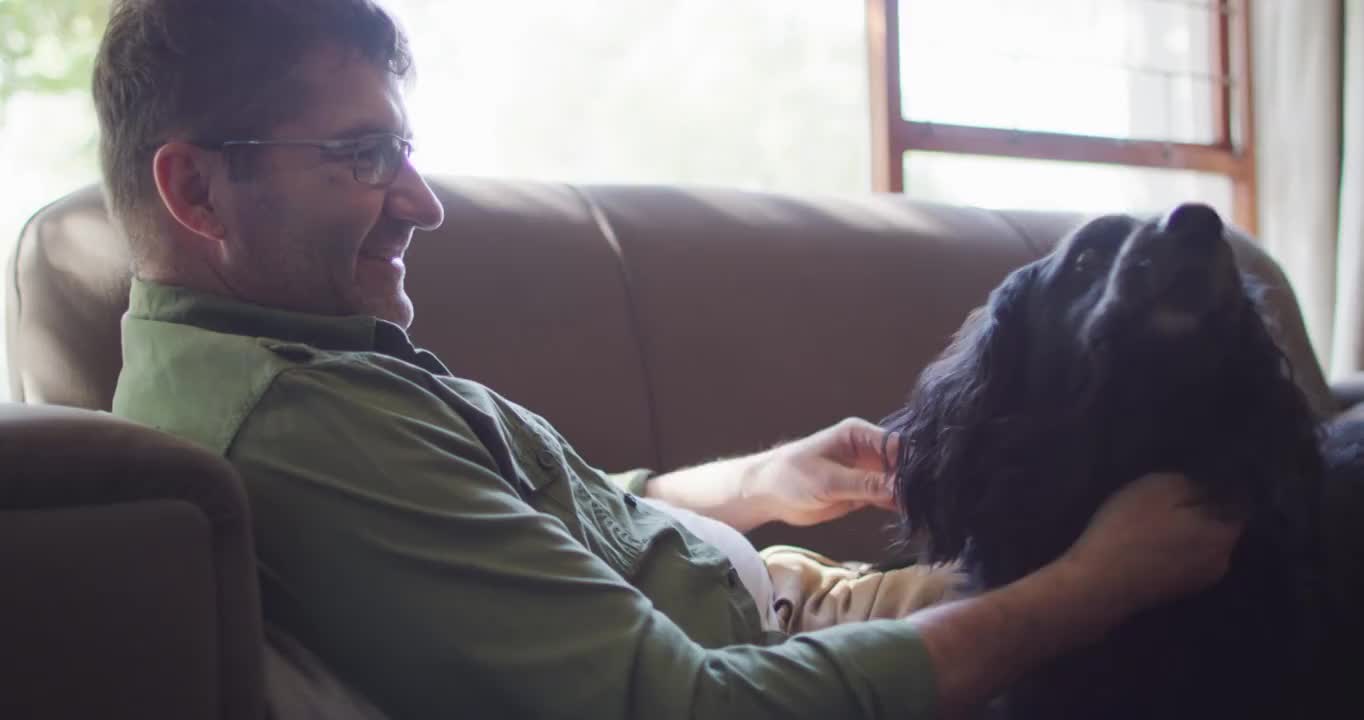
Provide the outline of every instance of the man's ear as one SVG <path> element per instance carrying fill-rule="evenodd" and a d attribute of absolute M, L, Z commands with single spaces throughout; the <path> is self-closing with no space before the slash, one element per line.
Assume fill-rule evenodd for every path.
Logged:
<path fill-rule="evenodd" d="M 185 142 L 172 141 L 159 148 L 153 159 L 154 180 L 162 202 L 176 222 L 194 235 L 216 243 L 224 238 L 225 226 L 217 209 L 212 203 L 210 189 L 217 158 L 213 152 Z"/>

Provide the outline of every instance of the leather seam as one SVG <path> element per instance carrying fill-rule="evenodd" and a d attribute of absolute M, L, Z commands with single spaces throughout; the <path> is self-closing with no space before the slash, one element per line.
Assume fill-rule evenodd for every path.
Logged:
<path fill-rule="evenodd" d="M 653 468 L 662 468 L 662 445 L 658 429 L 657 405 L 653 387 L 654 373 L 646 351 L 636 300 L 635 285 L 619 239 L 605 212 L 585 188 L 575 185 L 566 185 L 583 202 L 599 232 L 610 248 L 616 260 L 625 296 L 627 321 L 636 349 L 644 381 L 643 391 L 648 412 L 649 434 L 654 453 Z"/>
<path fill-rule="evenodd" d="M 1035 258 L 1043 257 L 1046 253 L 1042 252 L 1033 238 L 1018 224 L 1010 217 L 1005 213 L 996 211 L 995 216 L 1001 220 L 1022 242 L 1025 247 L 1033 252 Z"/>

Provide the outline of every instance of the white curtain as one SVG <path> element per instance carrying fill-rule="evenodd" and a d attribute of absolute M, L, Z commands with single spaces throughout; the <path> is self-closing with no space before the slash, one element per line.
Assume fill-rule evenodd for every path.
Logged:
<path fill-rule="evenodd" d="M 1364 368 L 1364 0 L 1346 0 L 1344 12 L 1342 107 L 1342 163 L 1339 198 L 1338 263 L 1336 302 L 1334 313 L 1331 367 L 1333 374 L 1354 372 Z"/>
<path fill-rule="evenodd" d="M 1364 368 L 1364 61 L 1364 0 L 1252 0 L 1252 17 L 1256 142 L 1260 238 L 1286 271 L 1298 295 L 1311 341 L 1328 377 L 1338 379 Z"/>

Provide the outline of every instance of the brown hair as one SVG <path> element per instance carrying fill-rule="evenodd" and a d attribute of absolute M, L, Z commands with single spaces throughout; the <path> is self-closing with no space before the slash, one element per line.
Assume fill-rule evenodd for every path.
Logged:
<path fill-rule="evenodd" d="M 406 37 L 391 17 L 372 0 L 115 0 L 94 66 L 92 89 L 100 127 L 100 158 L 106 196 L 112 213 L 128 235 L 135 262 L 143 258 L 151 237 L 149 201 L 156 196 L 151 165 L 153 153 L 167 140 L 266 136 L 272 128 L 296 112 L 300 93 L 291 87 L 291 71 L 310 53 L 329 43 L 352 51 L 401 78 L 406 77 L 412 65 Z"/>

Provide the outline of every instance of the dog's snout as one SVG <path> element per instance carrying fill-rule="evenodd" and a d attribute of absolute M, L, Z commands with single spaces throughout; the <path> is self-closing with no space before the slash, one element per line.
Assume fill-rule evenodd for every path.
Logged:
<path fill-rule="evenodd" d="M 1225 244 L 1222 220 L 1215 210 L 1205 204 L 1187 203 L 1176 207 L 1154 224 L 1153 231 L 1138 233 L 1129 240 L 1123 254 L 1121 273 L 1137 287 L 1155 291 L 1177 281 L 1188 281 L 1200 274 L 1194 270 L 1200 268 L 1205 276 L 1212 273 Z"/>
<path fill-rule="evenodd" d="M 1222 297 L 1236 285 L 1231 279 L 1235 275 L 1234 262 L 1224 234 L 1224 225 L 1218 213 L 1208 205 L 1186 202 L 1128 237 L 1117 261 L 1110 291 L 1115 299 L 1130 309 L 1153 304 L 1197 315 L 1219 304 Z"/>
<path fill-rule="evenodd" d="M 1160 222 L 1158 228 L 1161 233 L 1193 239 L 1200 238 L 1216 238 L 1222 236 L 1223 224 L 1220 217 L 1215 210 L 1206 205 L 1197 203 L 1184 203 L 1171 210 Z"/>

